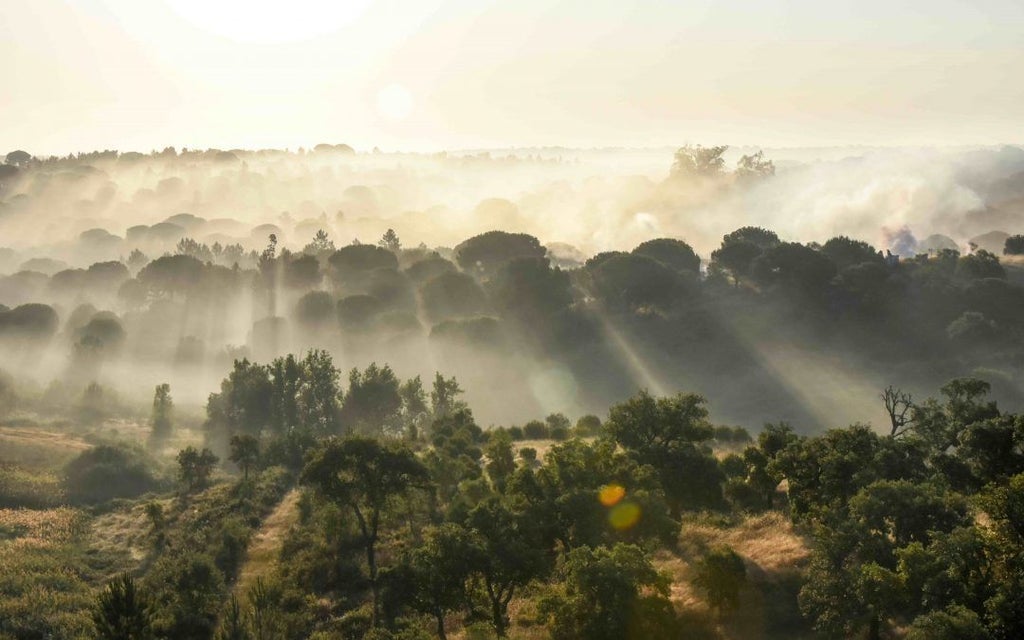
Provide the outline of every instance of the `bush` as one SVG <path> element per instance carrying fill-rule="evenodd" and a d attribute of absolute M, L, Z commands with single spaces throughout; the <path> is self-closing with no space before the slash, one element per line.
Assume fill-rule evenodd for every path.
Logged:
<path fill-rule="evenodd" d="M 599 434 L 602 424 L 600 418 L 593 414 L 589 414 L 579 418 L 575 426 L 576 435 L 582 437 L 595 436 Z"/>
<path fill-rule="evenodd" d="M 567 427 L 559 425 L 551 428 L 550 431 L 550 439 L 557 441 L 563 441 L 568 439 L 570 435 L 570 431 Z"/>
<path fill-rule="evenodd" d="M 540 439 L 548 439 L 550 436 L 550 431 L 548 425 L 545 423 L 537 420 L 533 420 L 525 424 L 523 428 L 523 432 L 525 439 L 537 440 Z"/>
<path fill-rule="evenodd" d="M 109 445 L 99 445 L 82 453 L 66 465 L 64 472 L 64 485 L 67 496 L 72 503 L 85 504 L 101 503 L 117 498 L 132 498 L 158 488 L 160 484 L 151 471 L 156 463 L 141 450 Z"/>

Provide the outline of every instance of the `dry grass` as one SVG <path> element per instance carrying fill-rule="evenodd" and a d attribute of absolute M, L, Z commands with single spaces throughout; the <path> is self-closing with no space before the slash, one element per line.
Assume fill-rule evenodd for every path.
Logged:
<path fill-rule="evenodd" d="M 126 508 L 98 516 L 92 523 L 92 547 L 100 551 L 119 552 L 127 552 L 134 564 L 142 563 L 151 552 L 152 541 L 150 535 L 151 523 L 145 512 L 146 502 L 138 502 Z M 162 504 L 165 513 L 169 513 L 173 507 L 173 498 L 154 501 Z"/>
<path fill-rule="evenodd" d="M 45 510 L 25 509 L 0 509 L 0 546 L 9 547 L 19 547 L 28 546 L 38 548 L 67 544 L 84 531 L 84 517 L 79 510 L 65 507 Z"/>
<path fill-rule="evenodd" d="M 704 614 L 711 613 L 703 594 L 692 586 L 695 565 L 710 549 L 720 546 L 729 546 L 743 557 L 747 570 L 749 587 L 743 591 L 738 609 L 732 612 L 718 628 L 722 638 L 802 637 L 797 633 L 773 634 L 770 630 L 781 609 L 792 609 L 794 602 L 779 602 L 778 598 L 792 598 L 788 585 L 799 575 L 809 555 L 808 543 L 793 527 L 789 519 L 779 512 L 769 513 L 744 517 L 737 522 L 724 521 L 716 522 L 713 517 L 694 517 L 683 522 L 678 551 L 660 550 L 654 554 L 655 565 L 672 578 L 671 598 L 678 610 Z"/>
<path fill-rule="evenodd" d="M 16 464 L 22 467 L 36 469 L 53 469 L 61 466 L 92 445 L 78 437 L 67 433 L 31 428 L 0 427 L 0 462 Z"/>

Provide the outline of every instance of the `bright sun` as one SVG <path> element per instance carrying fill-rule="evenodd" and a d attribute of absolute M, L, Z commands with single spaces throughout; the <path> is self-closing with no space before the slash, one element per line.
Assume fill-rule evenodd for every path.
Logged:
<path fill-rule="evenodd" d="M 391 84 L 380 90 L 377 95 L 377 110 L 380 115 L 392 121 L 402 121 L 411 115 L 414 106 L 412 94 L 404 86 L 397 84 Z"/>
<path fill-rule="evenodd" d="M 289 0 L 285 2 L 274 0 L 164 0 L 172 9 L 195 26 L 216 35 L 240 42 L 272 44 L 304 40 L 329 33 L 354 21 L 371 4 L 373 0 Z"/>

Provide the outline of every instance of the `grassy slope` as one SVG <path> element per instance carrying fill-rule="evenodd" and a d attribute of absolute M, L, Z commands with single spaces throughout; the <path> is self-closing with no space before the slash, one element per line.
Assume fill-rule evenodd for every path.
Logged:
<path fill-rule="evenodd" d="M 247 549 L 246 556 L 233 589 L 234 594 L 244 603 L 249 590 L 256 582 L 257 578 L 269 576 L 277 562 L 281 547 L 290 528 L 298 519 L 297 504 L 301 492 L 297 489 L 292 489 L 263 522 L 250 541 Z"/>

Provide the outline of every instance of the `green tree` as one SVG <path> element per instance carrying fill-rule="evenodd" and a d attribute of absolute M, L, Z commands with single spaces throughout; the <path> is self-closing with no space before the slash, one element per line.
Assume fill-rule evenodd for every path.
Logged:
<path fill-rule="evenodd" d="M 479 537 L 482 552 L 478 554 L 476 572 L 482 576 L 491 622 L 499 636 L 505 636 L 509 624 L 508 607 L 517 590 L 546 574 L 551 566 L 550 554 L 543 544 L 536 524 L 521 514 L 516 514 L 497 498 L 492 498 L 479 503 L 468 515 L 467 524 Z"/>
<path fill-rule="evenodd" d="M 135 581 L 129 573 L 123 573 L 105 586 L 99 595 L 97 604 L 92 614 L 92 619 L 95 626 L 98 640 L 148 640 L 155 637 L 152 628 L 152 606 L 147 598 L 140 591 Z"/>
<path fill-rule="evenodd" d="M 189 493 L 205 486 L 216 464 L 220 460 L 209 449 L 204 448 L 200 451 L 194 447 L 190 446 L 179 452 L 176 459 L 179 465 L 179 477 L 186 485 Z"/>
<path fill-rule="evenodd" d="M 350 431 L 367 434 L 378 435 L 394 428 L 402 406 L 402 400 L 399 390 L 400 384 L 390 366 L 379 367 L 372 362 L 362 373 L 354 367 L 349 374 L 349 388 L 345 393 L 341 408 L 342 415 Z"/>
<path fill-rule="evenodd" d="M 374 624 L 378 624 L 380 611 L 377 557 L 377 545 L 380 537 L 381 519 L 392 500 L 408 493 L 413 488 L 426 486 L 429 481 L 429 472 L 409 449 L 397 444 L 385 445 L 374 439 L 359 437 L 349 437 L 341 440 L 329 439 L 312 452 L 301 476 L 302 483 L 310 486 L 322 497 L 353 513 L 361 532 L 373 597 L 373 610 Z"/>
<path fill-rule="evenodd" d="M 339 429 L 339 419 L 341 408 L 339 401 L 340 388 L 339 383 L 340 372 L 334 367 L 331 355 L 325 350 L 313 349 L 308 352 L 299 365 L 300 373 L 300 380 L 296 393 L 296 407 L 298 424 L 303 428 L 309 430 L 318 435 L 336 434 Z"/>
<path fill-rule="evenodd" d="M 408 562 L 412 575 L 414 587 L 412 602 L 414 608 L 435 618 L 437 635 L 442 640 L 446 639 L 445 616 L 466 604 L 468 597 L 466 583 L 475 565 L 479 563 L 480 546 L 468 530 L 457 524 L 446 523 L 425 532 L 423 544 L 411 553 Z"/>
<path fill-rule="evenodd" d="M 661 483 L 674 511 L 717 506 L 721 501 L 721 484 L 723 477 L 716 461 L 708 448 L 701 445 L 713 437 L 713 429 L 709 421 L 704 397 L 694 394 L 681 394 L 671 397 L 656 398 L 642 390 L 638 395 L 611 408 L 605 427 L 607 433 L 614 441 L 633 454 L 639 463 L 650 465 L 659 472 Z"/>
<path fill-rule="evenodd" d="M 258 464 L 260 455 L 260 443 L 258 438 L 249 434 L 234 434 L 230 441 L 230 453 L 229 460 L 237 465 L 242 469 L 245 481 L 248 481 L 250 469 Z"/>
<path fill-rule="evenodd" d="M 401 243 L 397 234 L 393 229 L 389 228 L 378 242 L 378 246 L 398 254 L 401 249 Z"/>
<path fill-rule="evenodd" d="M 1005 240 L 1003 252 L 1004 255 L 1019 255 L 1024 254 L 1024 235 L 1012 235 Z"/>
<path fill-rule="evenodd" d="M 515 457 L 510 438 L 503 432 L 491 434 L 485 453 L 487 460 L 486 467 L 488 475 L 497 490 L 503 492 L 508 478 L 516 469 Z"/>
<path fill-rule="evenodd" d="M 252 640 L 252 635 L 249 631 L 243 612 L 236 596 L 232 593 L 226 614 L 223 617 L 220 630 L 217 635 L 218 640 Z"/>
<path fill-rule="evenodd" d="M 711 551 L 698 562 L 694 579 L 694 584 L 704 591 L 711 606 L 721 614 L 737 606 L 740 592 L 746 582 L 747 575 L 745 565 L 741 557 L 732 549 L 728 547 L 722 547 Z"/>
<path fill-rule="evenodd" d="M 160 439 L 166 438 L 170 433 L 172 422 L 173 401 L 170 395 L 170 384 L 164 383 L 156 386 L 154 396 L 151 419 L 152 431 L 152 437 Z"/>
<path fill-rule="evenodd" d="M 551 637 L 557 640 L 572 640 L 583 638 L 594 640 L 610 640 L 679 637 L 679 629 L 671 603 L 668 599 L 670 580 L 656 570 L 644 552 L 635 545 L 618 544 L 611 548 L 582 547 L 571 551 L 565 562 L 565 593 L 544 601 L 541 608 L 550 622 Z"/>
<path fill-rule="evenodd" d="M 443 418 L 467 405 L 456 398 L 464 392 L 455 377 L 445 378 L 439 372 L 435 372 L 435 376 L 430 395 L 431 399 L 431 409 L 435 419 Z"/>

